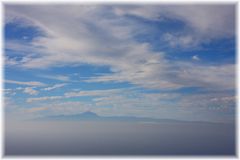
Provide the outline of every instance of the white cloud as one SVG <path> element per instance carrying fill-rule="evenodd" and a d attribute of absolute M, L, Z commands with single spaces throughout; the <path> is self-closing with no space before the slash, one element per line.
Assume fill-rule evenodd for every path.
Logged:
<path fill-rule="evenodd" d="M 26 111 L 30 113 L 31 113 L 44 111 L 48 110 L 48 107 L 39 107 L 35 108 L 31 108 Z"/>
<path fill-rule="evenodd" d="M 45 84 L 41 82 L 33 81 L 20 81 L 10 80 L 6 80 L 3 82 L 8 83 L 20 85 L 35 86 L 45 86 Z"/>
<path fill-rule="evenodd" d="M 174 89 L 186 86 L 198 86 L 208 88 L 234 88 L 235 69 L 233 65 L 208 66 L 174 62 L 173 63 L 165 58 L 166 53 L 153 51 L 150 44 L 137 42 L 134 38 L 136 34 L 149 31 L 146 28 L 126 18 L 125 15 L 134 15 L 151 20 L 165 20 L 164 17 L 175 19 L 185 22 L 187 29 L 180 33 L 175 34 L 169 33 L 166 39 L 170 45 L 183 46 L 197 45 L 203 41 L 209 41 L 212 39 L 233 36 L 234 32 L 234 5 L 208 5 L 158 6 L 59 6 L 49 5 L 42 7 L 34 5 L 30 6 L 18 6 L 10 5 L 6 7 L 6 13 L 11 15 L 8 21 L 15 20 L 25 21 L 21 25 L 33 26 L 44 32 L 46 36 L 42 37 L 37 37 L 27 46 L 31 46 L 34 53 L 38 53 L 38 56 L 32 57 L 24 61 L 21 61 L 20 66 L 26 68 L 46 68 L 54 66 L 59 66 L 87 64 L 98 66 L 108 66 L 113 73 L 108 75 L 104 75 L 88 79 L 87 82 L 105 82 L 109 81 L 126 82 L 147 88 L 162 89 Z M 25 47 L 13 45 L 12 49 L 20 50 L 27 51 Z M 64 19 L 64 21 L 56 21 L 56 19 Z"/>
<path fill-rule="evenodd" d="M 49 116 L 56 115 L 72 115 L 77 114 L 88 111 L 93 107 L 89 104 L 88 104 L 81 102 L 71 101 L 69 102 L 57 102 L 49 103 L 45 104 L 45 106 L 36 107 L 28 109 L 27 108 L 27 112 L 29 112 L 33 113 L 33 112 L 37 115 L 44 116 L 51 115 Z M 43 111 L 47 111 L 47 113 L 39 114 L 38 113 Z M 43 115 L 43 114 L 47 114 L 48 115 Z"/>
<path fill-rule="evenodd" d="M 194 55 L 192 58 L 193 60 L 197 61 L 201 60 L 200 59 L 198 55 Z"/>
<path fill-rule="evenodd" d="M 198 5 L 180 6 L 182 7 L 177 6 L 169 7 L 169 10 L 173 11 L 173 16 L 177 16 L 177 18 L 185 20 L 194 30 L 203 36 L 206 37 L 214 38 L 219 37 L 226 37 L 233 36 L 235 33 L 235 7 L 234 3 L 229 5 Z"/>
<path fill-rule="evenodd" d="M 13 66 L 18 64 L 19 62 L 15 59 L 17 58 L 10 58 L 6 56 L 4 58 L 5 65 L 9 66 Z"/>
<path fill-rule="evenodd" d="M 191 28 L 198 36 L 207 38 L 226 37 L 233 36 L 235 33 L 235 4 L 228 4 L 224 5 L 162 5 L 156 6 L 158 5 L 152 6 L 154 5 L 145 6 L 137 5 L 139 6 L 118 7 L 120 6 L 115 7 L 115 13 L 118 15 L 133 15 L 149 19 L 162 21 L 166 18 L 171 18 L 177 20 L 184 21 L 187 25 L 187 27 Z"/>
<path fill-rule="evenodd" d="M 13 96 L 13 95 L 17 94 L 16 93 L 14 89 L 6 88 L 7 89 L 3 89 L 4 93 L 4 94 Z"/>
<path fill-rule="evenodd" d="M 62 75 L 39 75 L 37 76 L 49 79 L 52 79 L 60 81 L 70 81 L 70 78 L 68 76 Z"/>
<path fill-rule="evenodd" d="M 170 46 L 171 47 L 176 48 L 174 47 L 178 48 L 182 48 L 181 47 L 185 48 L 189 48 L 197 46 L 199 42 L 196 38 L 191 35 L 176 35 L 168 33 L 165 33 L 163 36 L 163 40 L 169 44 Z"/>
<path fill-rule="evenodd" d="M 38 91 L 33 89 L 32 87 L 26 87 L 23 91 L 23 92 L 28 94 L 31 95 L 37 95 L 39 92 Z"/>
<path fill-rule="evenodd" d="M 122 93 L 120 92 L 124 89 L 108 89 L 104 90 L 98 90 L 86 91 L 72 92 L 68 92 L 64 94 L 64 97 L 68 98 L 73 97 L 89 96 L 101 96 L 114 94 L 118 93 Z"/>
<path fill-rule="evenodd" d="M 217 102 L 218 101 L 227 102 L 232 101 L 236 101 L 236 97 L 234 96 L 225 96 L 227 97 L 222 97 L 218 98 L 220 97 L 216 98 L 211 98 L 210 101 Z"/>
<path fill-rule="evenodd" d="M 44 97 L 40 97 L 32 98 L 28 98 L 27 101 L 29 103 L 40 101 L 44 101 L 53 100 L 60 99 L 63 97 L 61 96 L 48 96 Z"/>
<path fill-rule="evenodd" d="M 54 90 L 55 89 L 64 87 L 66 84 L 64 83 L 62 84 L 56 84 L 51 87 L 43 88 L 43 90 L 47 91 Z"/>
<path fill-rule="evenodd" d="M 229 64 L 230 65 L 208 66 L 200 65 L 189 63 L 175 62 L 174 64 L 162 67 L 156 65 L 148 66 L 141 68 L 140 67 L 135 70 L 121 71 L 112 74 L 95 77 L 89 80 L 85 80 L 88 82 L 105 82 L 114 81 L 121 82 L 125 81 L 148 88 L 156 89 L 159 88 L 171 89 L 185 87 L 202 87 L 206 89 L 218 89 L 216 90 L 235 89 L 235 65 Z"/>
<path fill-rule="evenodd" d="M 115 13 L 120 16 L 127 15 L 132 15 L 136 16 L 150 20 L 161 22 L 170 19 L 179 21 L 184 23 L 184 29 L 170 33 L 166 33 L 162 35 L 159 35 L 165 43 L 164 46 L 168 45 L 172 47 L 187 49 L 195 48 L 204 43 L 208 43 L 215 39 L 224 38 L 229 38 L 235 36 L 235 21 L 236 9 L 234 4 L 216 5 L 189 5 L 163 5 L 155 6 L 151 5 L 147 6 L 146 5 L 142 6 L 141 5 L 135 6 L 127 6 L 129 7 L 121 6 L 122 7 L 116 6 L 115 9 Z"/>
<path fill-rule="evenodd" d="M 236 66 L 233 64 L 227 64 L 215 66 L 193 65 L 195 64 L 188 63 L 190 64 L 184 63 L 180 63 L 178 67 L 179 67 L 179 71 L 176 76 L 175 80 L 182 84 L 186 86 L 191 86 L 202 87 L 208 90 L 218 90 L 235 89 L 235 79 L 236 77 L 235 72 Z"/>
<path fill-rule="evenodd" d="M 32 103 L 30 102 L 43 101 L 54 100 L 68 98 L 76 97 L 87 96 L 103 96 L 115 94 L 120 93 L 125 89 L 107 89 L 105 90 L 97 90 L 87 91 L 71 92 L 66 92 L 64 95 L 60 96 L 47 96 L 43 97 L 29 98 L 28 97 L 27 102 Z"/>
<path fill-rule="evenodd" d="M 121 94 L 125 92 L 131 92 L 133 88 L 123 88 L 121 89 L 114 89 L 96 90 L 87 90 L 75 92 L 67 92 L 63 94 L 65 95 L 57 96 L 49 96 L 41 97 L 31 98 L 27 98 L 26 102 L 30 103 L 34 102 L 45 101 L 57 100 L 61 99 L 65 99 L 74 97 L 91 96 L 103 97 L 104 96 L 109 96 Z"/>

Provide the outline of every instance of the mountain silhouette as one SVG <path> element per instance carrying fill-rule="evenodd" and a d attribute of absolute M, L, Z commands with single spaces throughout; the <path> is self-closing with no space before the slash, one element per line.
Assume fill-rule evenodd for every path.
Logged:
<path fill-rule="evenodd" d="M 70 115 L 59 115 L 53 116 L 43 117 L 39 119 L 54 120 L 96 120 L 100 118 L 96 113 L 89 111 L 81 113 L 80 114 Z"/>
<path fill-rule="evenodd" d="M 96 113 L 89 111 L 85 112 L 84 112 L 80 114 L 77 115 L 79 116 L 86 117 L 90 117 L 88 118 L 93 117 L 99 117 Z"/>
<path fill-rule="evenodd" d="M 189 122 L 187 121 L 183 121 L 171 119 L 159 119 L 144 117 L 125 116 L 100 116 L 93 112 L 89 111 L 78 114 L 72 115 L 60 115 L 43 117 L 36 119 L 39 120 L 54 120 L 63 121 L 67 120 L 76 121 L 118 121 L 135 122 Z"/>

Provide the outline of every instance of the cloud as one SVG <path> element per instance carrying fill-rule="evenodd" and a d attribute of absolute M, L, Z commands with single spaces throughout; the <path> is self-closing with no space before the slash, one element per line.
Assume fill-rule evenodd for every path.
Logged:
<path fill-rule="evenodd" d="M 104 90 L 100 90 L 86 91 L 72 92 L 68 92 L 64 94 L 64 97 L 69 98 L 74 97 L 89 96 L 101 96 L 114 94 L 119 93 L 121 93 L 122 89 L 106 89 Z"/>
<path fill-rule="evenodd" d="M 41 86 L 45 86 L 45 84 L 41 82 L 33 81 L 24 81 L 26 82 L 20 81 L 10 80 L 6 80 L 3 82 L 8 83 L 20 85 L 34 86 L 38 87 Z"/>
<path fill-rule="evenodd" d="M 215 66 L 207 66 L 199 64 L 195 64 L 184 62 L 185 63 L 179 62 L 175 62 L 175 63 L 167 66 L 161 67 L 157 65 L 148 66 L 140 68 L 141 67 L 137 68 L 135 72 L 132 72 L 135 70 L 121 71 L 115 73 L 92 78 L 85 81 L 90 82 L 108 82 L 112 81 L 121 82 L 130 82 L 134 84 L 139 85 L 146 88 L 155 89 L 175 89 L 185 87 L 202 87 L 208 89 L 220 90 L 231 89 L 235 89 L 235 68 L 236 66 L 232 64 Z"/>
<path fill-rule="evenodd" d="M 104 90 L 97 90 L 87 91 L 71 92 L 66 92 L 64 95 L 60 96 L 49 96 L 33 98 L 28 98 L 27 101 L 29 103 L 39 101 L 43 101 L 54 100 L 68 98 L 76 97 L 87 96 L 99 96 L 110 95 L 118 93 L 122 93 L 120 92 L 124 89 L 108 89 Z"/>
<path fill-rule="evenodd" d="M 163 21 L 167 18 L 178 20 L 185 22 L 187 27 L 192 30 L 193 34 L 197 34 L 199 37 L 212 38 L 227 37 L 235 35 L 235 4 L 227 4 L 225 5 L 163 5 L 155 6 L 151 5 L 145 6 L 138 5 L 138 6 L 119 7 L 119 6 L 114 7 L 116 14 L 121 16 L 126 15 L 133 15 L 147 19 L 158 21 Z"/>
<path fill-rule="evenodd" d="M 9 66 L 13 66 L 19 64 L 19 62 L 15 59 L 17 58 L 9 58 L 6 56 L 4 57 L 5 65 Z"/>
<path fill-rule="evenodd" d="M 28 87 L 26 87 L 23 91 L 23 92 L 28 94 L 31 95 L 37 95 L 39 92 L 38 91 L 33 89 L 34 88 Z"/>
<path fill-rule="evenodd" d="M 140 6 L 142 5 L 123 7 L 115 6 L 115 14 L 122 16 L 128 16 L 130 15 L 160 23 L 169 20 L 177 21 L 181 22 L 179 26 L 183 25 L 183 29 L 175 31 L 165 33 L 162 35 L 160 34 L 159 36 L 163 41 L 165 47 L 168 46 L 171 48 L 186 49 L 192 49 L 201 46 L 201 44 L 207 44 L 217 39 L 226 38 L 230 38 L 235 36 L 235 21 L 236 9 L 234 4 L 216 5 L 193 5 L 190 4 L 186 5 L 160 5 L 158 6 L 148 5 Z"/>
<path fill-rule="evenodd" d="M 39 107 L 37 108 L 31 108 L 27 110 L 29 113 L 39 112 L 48 110 L 48 107 Z"/>
<path fill-rule="evenodd" d="M 13 113 L 13 112 L 17 112 L 17 113 L 21 112 L 21 107 L 19 107 L 19 106 L 12 98 L 8 97 L 5 96 L 3 100 L 4 100 L 4 110 L 6 114 Z"/>
<path fill-rule="evenodd" d="M 116 89 L 98 90 L 75 92 L 68 92 L 61 96 L 53 96 L 33 98 L 28 98 L 26 102 L 31 103 L 31 106 L 37 105 L 39 107 L 43 106 L 48 108 L 47 111 L 51 110 L 51 113 L 66 114 L 74 114 L 88 110 L 91 110 L 98 113 L 102 115 L 133 115 L 137 114 L 139 116 L 150 116 L 151 111 L 158 109 L 167 105 L 169 101 L 179 96 L 178 94 L 173 94 L 163 93 L 165 94 L 157 93 L 142 93 L 138 91 L 133 88 L 126 88 L 122 89 Z M 69 98 L 76 97 L 80 97 L 82 96 L 90 96 L 93 100 L 86 102 L 87 101 L 82 102 L 72 101 L 70 99 L 66 102 L 62 101 L 63 100 Z M 41 101 L 41 103 L 33 103 L 34 102 L 38 102 Z M 107 106 L 108 110 L 106 112 L 105 110 Z M 151 102 L 151 105 L 148 103 Z M 57 101 L 61 100 L 61 102 Z"/>
<path fill-rule="evenodd" d="M 181 48 L 181 47 L 185 48 L 189 48 L 197 45 L 198 44 L 198 40 L 194 39 L 195 38 L 191 35 L 177 35 L 169 33 L 165 33 L 163 36 L 163 40 L 168 43 L 170 47 L 177 48 Z"/>
<path fill-rule="evenodd" d="M 89 104 L 88 104 L 81 102 L 75 102 L 71 101 L 69 102 L 57 102 L 49 103 L 45 104 L 45 107 L 39 106 L 41 107 L 35 107 L 28 109 L 25 110 L 28 112 L 32 112 L 30 113 L 37 115 L 39 118 L 39 116 L 43 117 L 44 116 L 60 115 L 71 115 L 80 113 L 88 111 L 93 107 Z M 43 112 L 43 111 L 47 111 L 48 112 Z"/>
<path fill-rule="evenodd" d="M 7 89 L 3 89 L 4 93 L 4 94 L 14 96 L 12 95 L 16 95 L 16 93 L 14 89 L 6 88 Z"/>
<path fill-rule="evenodd" d="M 191 86 L 202 87 L 206 89 L 207 90 L 234 90 L 236 86 L 235 81 L 236 76 L 235 74 L 236 66 L 233 64 L 226 64 L 215 66 L 201 65 L 189 63 L 180 63 L 178 67 L 179 67 L 179 71 L 177 75 L 175 80 L 182 84 L 186 86 Z"/>
<path fill-rule="evenodd" d="M 192 55 L 192 60 L 199 61 L 201 59 L 197 56 L 199 55 L 194 55 L 193 57 Z"/>
<path fill-rule="evenodd" d="M 221 97 L 209 99 L 212 101 L 215 102 L 235 102 L 236 100 L 236 96 L 225 96 Z"/>
<path fill-rule="evenodd" d="M 234 88 L 235 66 L 226 64 L 220 64 L 219 67 L 201 64 L 196 65 L 189 62 L 173 62 L 165 58 L 167 53 L 159 51 L 153 51 L 151 44 L 144 42 L 140 42 L 135 39 L 137 35 L 150 32 L 149 30 L 139 22 L 127 17 L 126 15 L 133 15 L 151 21 L 164 21 L 168 18 L 174 20 L 178 20 L 184 23 L 186 29 L 178 32 L 165 33 L 163 36 L 167 45 L 174 46 L 183 46 L 191 48 L 192 45 L 196 46 L 205 42 L 220 38 L 227 38 L 233 36 L 235 32 L 234 27 L 234 5 L 188 5 L 176 6 L 172 5 L 156 6 L 117 6 L 61 6 L 47 5 L 43 7 L 34 5 L 28 6 L 10 5 L 6 7 L 6 15 L 10 14 L 12 18 L 8 18 L 7 22 L 16 21 L 21 21 L 20 25 L 31 26 L 37 28 L 43 32 L 45 36 L 36 37 L 26 46 L 31 46 L 33 51 L 38 54 L 18 64 L 21 68 L 43 68 L 67 66 L 73 66 L 85 64 L 99 67 L 104 66 L 108 66 L 113 73 L 94 77 L 84 81 L 89 82 L 107 82 L 111 81 L 120 82 L 126 82 L 146 88 L 155 89 L 174 89 L 192 86 L 210 88 Z M 21 50 L 20 47 L 15 45 L 12 49 Z M 64 19 L 65 21 L 56 21 L 56 19 Z M 15 65 L 15 60 L 9 64 Z M 62 80 L 68 80 L 60 76 Z M 91 19 L 87 18 L 91 15 Z M 24 52 L 25 48 L 22 46 Z"/>
<path fill-rule="evenodd" d="M 127 88 L 119 90 L 112 89 L 106 90 L 97 90 L 77 92 L 68 92 L 61 96 L 54 96 L 33 98 L 29 98 L 28 101 L 32 107 L 43 107 L 48 110 L 50 115 L 55 114 L 75 114 L 90 110 L 99 114 L 100 115 L 106 115 L 111 116 L 124 115 L 145 117 L 164 118 L 174 117 L 175 119 L 190 120 L 202 120 L 219 121 L 230 120 L 232 116 L 230 113 L 233 111 L 236 104 L 236 100 L 234 93 L 224 92 L 198 92 L 185 94 L 172 92 L 168 92 L 150 93 L 131 88 Z M 72 101 L 69 99 L 66 102 L 65 99 L 79 96 L 91 96 L 91 101 Z M 226 116 L 223 120 L 219 114 Z M 42 102 L 40 103 L 31 103 L 33 102 Z"/>
<path fill-rule="evenodd" d="M 43 90 L 47 91 L 54 90 L 55 89 L 64 87 L 66 84 L 64 83 L 62 84 L 56 84 L 51 87 L 43 88 Z"/>
<path fill-rule="evenodd" d="M 56 80 L 61 81 L 70 81 L 70 78 L 68 76 L 60 75 L 39 75 L 39 77 L 43 77 L 44 78 Z"/>
<path fill-rule="evenodd" d="M 44 101 L 53 100 L 60 99 L 63 97 L 61 96 L 48 96 L 44 97 L 40 97 L 32 98 L 28 98 L 26 102 L 30 103 L 38 101 Z"/>

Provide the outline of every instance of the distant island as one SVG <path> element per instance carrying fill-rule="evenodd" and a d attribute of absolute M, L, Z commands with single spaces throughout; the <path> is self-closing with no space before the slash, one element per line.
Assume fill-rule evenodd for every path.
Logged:
<path fill-rule="evenodd" d="M 126 116 L 100 116 L 93 112 L 89 111 L 81 113 L 72 115 L 59 115 L 42 117 L 34 120 L 39 120 L 62 121 L 109 121 L 118 122 L 116 121 L 123 122 L 174 122 L 191 123 L 195 122 L 202 123 L 211 123 L 213 122 L 195 121 L 187 121 L 171 119 L 161 119 L 145 117 Z"/>

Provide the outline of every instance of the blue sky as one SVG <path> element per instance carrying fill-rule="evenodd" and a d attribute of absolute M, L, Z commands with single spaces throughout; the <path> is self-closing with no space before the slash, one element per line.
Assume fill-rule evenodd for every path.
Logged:
<path fill-rule="evenodd" d="M 234 4 L 216 5 L 13 5 L 7 4 L 5 8 L 5 24 L 4 28 L 5 50 L 4 58 L 5 62 L 5 71 L 4 83 L 6 115 L 14 119 L 21 119 L 62 114 L 70 115 L 88 111 L 92 111 L 100 115 L 120 115 L 188 120 L 195 120 L 233 122 L 235 114 L 235 67 L 236 63 L 235 34 L 235 8 Z"/>

